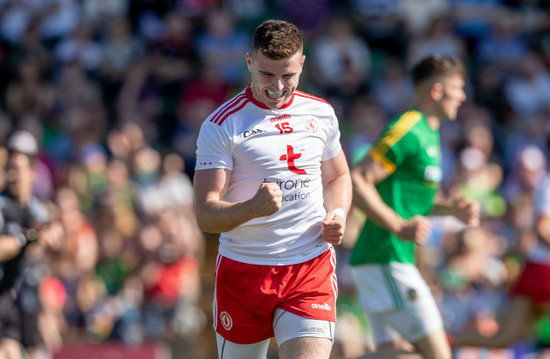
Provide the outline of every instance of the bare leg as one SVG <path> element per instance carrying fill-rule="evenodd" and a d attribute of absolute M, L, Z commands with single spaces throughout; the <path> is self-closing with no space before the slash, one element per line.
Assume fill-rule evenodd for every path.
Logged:
<path fill-rule="evenodd" d="M 513 297 L 503 316 L 497 333 L 492 336 L 483 336 L 477 331 L 458 333 L 454 336 L 453 346 L 459 347 L 462 346 L 469 346 L 495 348 L 502 348 L 510 346 L 519 341 L 532 331 L 535 316 L 533 304 L 527 297 Z"/>
<path fill-rule="evenodd" d="M 442 328 L 433 332 L 412 344 L 412 348 L 408 349 L 401 345 L 397 345 L 394 343 L 379 345 L 376 351 L 361 357 L 360 359 L 376 359 L 380 358 L 409 359 L 451 359 L 451 350 L 448 344 L 444 330 Z"/>
<path fill-rule="evenodd" d="M 333 343 L 330 339 L 325 338 L 303 337 L 291 339 L 283 343 L 279 348 L 279 359 L 327 359 L 329 358 Z"/>

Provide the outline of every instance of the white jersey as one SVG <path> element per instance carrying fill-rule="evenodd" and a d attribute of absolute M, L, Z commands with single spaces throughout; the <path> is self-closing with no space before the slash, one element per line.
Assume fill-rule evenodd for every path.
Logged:
<path fill-rule="evenodd" d="M 546 216 L 550 216 L 550 174 L 547 173 L 541 180 L 541 181 L 538 185 L 533 197 L 534 204 L 535 218 L 541 215 Z M 545 264 L 550 264 L 550 246 L 539 240 L 536 246 L 529 254 L 529 260 L 533 262 Z"/>
<path fill-rule="evenodd" d="M 196 170 L 218 168 L 229 169 L 231 174 L 228 188 L 223 200 L 234 203 L 252 198 L 263 181 L 277 182 L 283 193 L 282 208 L 273 215 L 256 218 L 245 223 L 230 231 L 221 234 L 219 252 L 224 256 L 234 260 L 251 264 L 270 265 L 287 265 L 305 262 L 329 249 L 330 245 L 321 239 L 322 226 L 321 222 L 326 213 L 323 203 L 323 190 L 320 163 L 336 156 L 341 150 L 338 122 L 333 109 L 326 101 L 296 90 L 290 101 L 280 109 L 271 109 L 252 97 L 250 84 L 246 89 L 212 113 L 203 123 L 197 140 L 196 161 Z"/>

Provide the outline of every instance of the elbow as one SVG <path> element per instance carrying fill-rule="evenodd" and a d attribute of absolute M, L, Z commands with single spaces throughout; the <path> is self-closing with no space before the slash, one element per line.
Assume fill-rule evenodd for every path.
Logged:
<path fill-rule="evenodd" d="M 201 231 L 205 233 L 216 233 L 212 225 L 212 221 L 207 220 L 204 215 L 200 215 L 197 211 L 197 213 L 196 217 L 198 226 Z"/>
<path fill-rule="evenodd" d="M 195 209 L 195 213 L 197 224 L 200 230 L 205 233 L 212 233 L 212 228 L 210 228 L 212 223 L 212 221 L 208 220 L 208 217 L 200 207 L 196 206 Z"/>

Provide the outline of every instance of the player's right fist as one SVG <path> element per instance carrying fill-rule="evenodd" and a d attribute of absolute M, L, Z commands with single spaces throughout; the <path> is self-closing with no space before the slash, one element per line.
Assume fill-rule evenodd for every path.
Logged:
<path fill-rule="evenodd" d="M 423 216 L 417 215 L 406 221 L 402 224 L 401 229 L 397 235 L 402 239 L 414 242 L 417 244 L 422 245 L 426 242 L 431 230 L 431 223 L 427 218 Z"/>
<path fill-rule="evenodd" d="M 253 208 L 254 208 L 257 214 L 257 217 L 267 216 L 273 214 L 279 210 L 282 206 L 282 192 L 280 188 L 276 183 L 265 182 L 260 185 L 256 194 L 251 200 L 254 204 Z"/>

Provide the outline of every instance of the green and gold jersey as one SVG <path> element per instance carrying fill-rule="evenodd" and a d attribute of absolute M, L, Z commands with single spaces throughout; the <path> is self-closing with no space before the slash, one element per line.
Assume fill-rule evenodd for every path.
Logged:
<path fill-rule="evenodd" d="M 369 152 L 368 156 L 379 162 L 389 173 L 388 177 L 376 185 L 377 189 L 385 203 L 404 219 L 409 219 L 416 215 L 428 215 L 432 208 L 435 196 L 441 180 L 441 156 L 439 131 L 430 128 L 424 115 L 417 110 L 410 110 L 393 119 Z M 415 264 L 415 243 L 400 239 L 394 234 L 378 226 L 372 221 L 367 219 L 353 250 L 351 258 L 351 265 L 394 262 L 409 263 Z"/>

